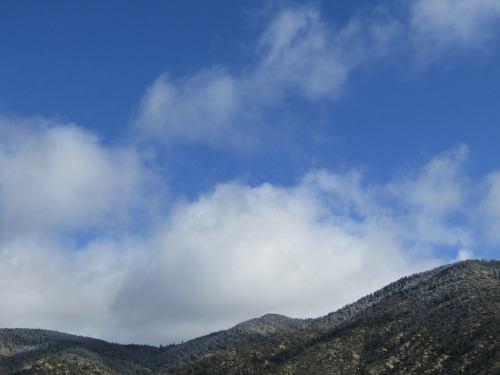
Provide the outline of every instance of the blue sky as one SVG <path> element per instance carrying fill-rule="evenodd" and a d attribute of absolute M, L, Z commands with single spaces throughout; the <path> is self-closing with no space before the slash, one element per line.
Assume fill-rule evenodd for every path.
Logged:
<path fill-rule="evenodd" d="M 410 1 L 289 2 L 285 1 L 94 2 L 32 1 L 3 2 L 0 7 L 0 298 L 5 302 L 0 317 L 3 326 L 48 328 L 121 342 L 165 344 L 205 334 L 269 312 L 308 318 L 325 314 L 405 275 L 465 258 L 498 258 L 500 238 L 500 123 L 500 3 L 493 0 L 414 0 Z"/>

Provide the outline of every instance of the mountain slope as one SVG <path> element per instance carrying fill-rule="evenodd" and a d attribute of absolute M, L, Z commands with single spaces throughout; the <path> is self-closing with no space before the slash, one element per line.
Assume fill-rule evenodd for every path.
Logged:
<path fill-rule="evenodd" d="M 228 330 L 215 333 L 189 341 L 184 344 L 159 348 L 148 346 L 110 344 L 103 341 L 42 330 L 0 330 L 0 373 L 26 374 L 31 373 L 47 374 L 66 373 L 124 374 L 129 373 L 200 374 L 421 374 L 489 374 L 500 373 L 500 306 L 500 261 L 465 261 L 401 279 L 377 292 L 324 317 L 309 320 L 293 319 L 278 315 L 268 315 L 242 323 Z"/>
<path fill-rule="evenodd" d="M 251 349 L 230 351 L 206 358 L 171 372 L 177 374 L 328 374 L 336 373 L 355 374 L 437 374 L 493 374 L 500 373 L 500 279 L 500 262 L 468 261 L 438 268 L 434 270 L 402 279 L 363 299 L 336 312 L 315 320 L 303 329 Z"/>
<path fill-rule="evenodd" d="M 267 314 L 260 318 L 254 319 L 241 323 L 230 329 L 214 333 L 192 340 L 180 345 L 172 345 L 160 348 L 142 345 L 123 345 L 113 344 L 100 340 L 51 331 L 36 329 L 0 329 L 0 374 L 6 370 L 18 369 L 30 363 L 34 366 L 29 369 L 30 373 L 47 370 L 52 366 L 44 362 L 61 362 L 60 368 L 71 368 L 70 373 L 76 373 L 81 366 L 88 368 L 91 364 L 95 367 L 95 371 L 126 373 L 135 373 L 139 371 L 151 372 L 160 368 L 179 366 L 197 359 L 208 353 L 224 351 L 230 349 L 240 349 L 263 343 L 273 337 L 293 332 L 303 328 L 313 320 L 294 319 L 275 314 Z M 75 362 L 81 362 L 79 367 L 67 363 L 67 358 L 73 358 Z M 45 361 L 39 362 L 45 356 L 49 358 Z"/>

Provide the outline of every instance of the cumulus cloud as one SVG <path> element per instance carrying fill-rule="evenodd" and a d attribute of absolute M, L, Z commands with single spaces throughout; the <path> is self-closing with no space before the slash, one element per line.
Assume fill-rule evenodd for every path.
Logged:
<path fill-rule="evenodd" d="M 25 234 L 9 241 L 3 241 L 0 245 L 0 271 L 2 275 L 0 295 L 4 302 L 4 308 L 0 313 L 0 318 L 5 327 L 21 327 L 50 329 L 113 339 L 111 332 L 114 326 L 114 316 L 110 313 L 112 301 L 124 279 L 134 264 L 141 260 L 139 251 L 133 253 L 117 243 L 104 241 L 95 241 L 76 253 L 74 248 L 68 248 L 60 243 L 48 240 L 39 235 Z"/>
<path fill-rule="evenodd" d="M 124 278 L 135 264 L 149 261 L 148 253 L 132 240 L 137 232 L 142 232 L 156 215 L 156 197 L 166 197 L 153 171 L 144 164 L 140 155 L 133 148 L 104 146 L 96 135 L 72 124 L 66 124 L 40 118 L 22 119 L 0 118 L 0 265 L 1 281 L 0 296 L 9 307 L 0 313 L 0 320 L 11 326 L 48 328 L 98 335 L 103 333 L 102 326 L 113 326 L 110 305 Z"/>
<path fill-rule="evenodd" d="M 202 196 L 196 201 L 179 203 L 168 219 L 157 228 L 150 244 L 155 254 L 155 261 L 124 284 L 114 304 L 115 312 L 128 311 L 119 318 L 124 325 L 132 321 L 137 339 L 145 331 L 159 341 L 165 331 L 174 336 L 189 333 L 193 336 L 200 334 L 200 327 L 190 323 L 202 321 L 212 331 L 224 328 L 243 320 L 271 311 L 299 317 L 320 316 L 377 289 L 401 276 L 457 259 L 473 257 L 474 242 L 468 225 L 455 223 L 453 219 L 465 205 L 470 209 L 469 198 L 465 192 L 460 198 L 452 197 L 447 204 L 433 208 L 434 198 L 465 189 L 462 173 L 468 149 L 461 147 L 456 150 L 436 156 L 416 172 L 410 171 L 387 185 L 373 186 L 364 181 L 361 173 L 355 170 L 340 174 L 324 171 L 310 172 L 297 186 L 283 187 L 268 184 L 252 187 L 237 183 L 220 184 L 213 192 Z M 436 253 L 435 248 L 448 248 L 448 256 Z M 407 194 L 401 194 L 412 185 L 414 190 Z M 422 225 L 429 219 L 432 225 Z M 438 174 L 450 168 L 443 176 Z"/>
<path fill-rule="evenodd" d="M 0 131 L 2 135 L 0 142 L 0 184 L 1 188 L 0 201 L 2 212 L 0 219 L 0 235 L 5 236 L 14 236 L 18 233 L 51 231 L 55 229 L 60 230 L 103 228 L 110 222 L 109 216 L 113 216 L 113 222 L 124 224 L 129 219 L 128 215 L 134 208 L 140 211 L 148 206 L 147 202 L 141 198 L 141 193 L 153 184 L 153 177 L 142 167 L 140 155 L 131 148 L 106 148 L 101 145 L 96 135 L 74 125 L 68 124 L 59 124 L 46 120 L 37 119 L 20 121 L 0 119 Z"/>
<path fill-rule="evenodd" d="M 140 230 L 142 219 L 129 211 L 144 203 L 144 184 L 160 189 L 154 182 L 154 171 L 129 149 L 103 146 L 96 136 L 73 125 L 39 123 L 20 126 L 19 122 L 2 120 L 0 179 L 0 220 L 2 224 L 0 247 L 1 298 L 5 307 L 0 313 L 0 319 L 10 326 L 49 328 L 98 337 L 114 341 L 156 344 L 178 341 L 226 328 L 243 320 L 269 312 L 276 312 L 298 317 L 321 316 L 402 276 L 453 260 L 473 257 L 483 232 L 466 221 L 455 220 L 463 211 L 498 221 L 498 173 L 493 173 L 472 188 L 463 169 L 468 155 L 466 147 L 438 155 L 421 168 L 401 174 L 386 185 L 371 185 L 358 170 L 339 173 L 323 170 L 310 172 L 295 186 L 279 186 L 266 183 L 254 187 L 236 182 L 223 183 L 192 201 L 179 201 L 162 215 L 151 214 L 149 231 Z M 106 229 L 93 233 L 82 245 L 68 241 L 65 233 L 95 227 Z M 483 189 L 484 204 L 474 212 L 473 190 Z M 435 251 L 441 247 L 449 248 L 447 253 Z M 131 225 L 116 224 L 130 219 Z"/>
<path fill-rule="evenodd" d="M 354 188 L 350 176 L 333 175 L 322 172 L 307 177 L 305 181 L 296 187 L 284 188 L 266 184 L 254 188 L 233 183 L 220 185 L 213 193 L 201 197 L 196 202 L 180 204 L 164 225 L 159 229 L 152 243 L 157 259 L 149 272 L 133 277 L 124 287 L 115 304 L 116 311 L 132 311 L 135 322 L 147 325 L 152 335 L 163 335 L 158 326 L 171 334 L 184 335 L 191 322 L 202 320 L 214 330 L 221 329 L 237 322 L 272 311 L 289 315 L 306 317 L 322 315 L 384 285 L 397 277 L 438 264 L 432 257 L 410 260 L 387 222 L 371 215 L 363 216 L 361 220 L 354 220 L 348 211 L 333 212 L 324 206 L 325 198 L 335 199 L 336 192 L 328 190 L 328 186 L 341 185 Z M 359 200 L 371 200 L 368 192 L 361 190 Z M 126 313 L 121 319 L 131 319 Z"/>

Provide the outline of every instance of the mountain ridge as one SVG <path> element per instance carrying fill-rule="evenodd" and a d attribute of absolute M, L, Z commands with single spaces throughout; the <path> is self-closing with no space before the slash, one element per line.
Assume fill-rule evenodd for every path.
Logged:
<path fill-rule="evenodd" d="M 429 271 L 405 277 L 330 314 L 314 319 L 295 319 L 276 314 L 268 314 L 241 323 L 229 329 L 193 339 L 182 344 L 162 347 L 111 344 L 101 340 L 42 330 L 0 329 L 0 373 L 22 374 L 27 373 L 51 374 L 66 368 L 69 373 L 91 373 L 236 374 L 259 374 L 344 373 L 348 374 L 417 373 L 486 373 L 491 370 L 500 370 L 500 348 L 495 338 L 500 336 L 500 262 L 494 261 L 465 261 L 439 267 Z M 481 365 L 483 370 L 471 371 Z"/>

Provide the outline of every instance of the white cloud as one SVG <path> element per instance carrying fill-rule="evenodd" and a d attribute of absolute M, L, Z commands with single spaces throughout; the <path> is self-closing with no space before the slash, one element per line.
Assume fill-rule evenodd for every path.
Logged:
<path fill-rule="evenodd" d="M 388 186 L 389 191 L 397 198 L 403 212 L 408 212 L 407 219 L 409 223 L 409 232 L 407 236 L 416 240 L 448 246 L 460 246 L 467 247 L 472 246 L 473 236 L 470 230 L 455 223 L 459 217 L 458 223 L 465 216 L 472 214 L 471 203 L 472 187 L 464 169 L 468 154 L 468 149 L 464 144 L 452 151 L 444 152 L 436 156 L 427 164 L 415 171 L 409 172 L 401 176 Z"/>
<path fill-rule="evenodd" d="M 227 68 L 215 67 L 181 79 L 174 79 L 163 73 L 151 86 L 142 100 L 138 114 L 133 122 L 135 130 L 142 138 L 158 140 L 167 146 L 176 143 L 204 143 L 212 146 L 248 150 L 263 141 L 271 128 L 278 124 L 266 124 L 266 114 L 290 95 L 302 96 L 311 100 L 320 98 L 335 99 L 341 96 L 350 77 L 356 70 L 369 67 L 378 61 L 394 63 L 398 57 L 405 56 L 417 67 L 424 67 L 454 51 L 477 50 L 495 35 L 500 18 L 500 4 L 494 0 L 418 0 L 395 6 L 385 3 L 358 13 L 342 28 L 336 28 L 323 20 L 318 7 L 313 5 L 284 7 L 274 14 L 255 44 L 255 62 L 233 73 Z"/>
<path fill-rule="evenodd" d="M 309 97 L 336 96 L 345 82 L 348 74 L 351 69 L 346 52 L 334 45 L 332 36 L 326 24 L 322 22 L 319 12 L 316 8 L 306 8 L 284 9 L 271 23 L 258 42 L 259 48 L 263 53 L 262 60 L 260 64 L 252 78 L 257 84 L 269 89 L 274 95 L 281 96 L 284 89 L 288 88 L 301 93 Z"/>
<path fill-rule="evenodd" d="M 137 151 L 132 148 L 103 146 L 95 134 L 71 124 L 64 124 L 38 118 L 16 120 L 0 118 L 0 275 L 0 298 L 10 307 L 0 311 L 0 320 L 7 326 L 46 328 L 99 336 L 113 327 L 111 304 L 124 279 L 135 266 L 150 262 L 150 254 L 133 239 L 157 216 L 157 198 L 165 198 L 164 192 L 152 170 L 143 163 Z"/>
<path fill-rule="evenodd" d="M 252 187 L 239 183 L 225 183 L 192 202 L 177 202 L 168 215 L 150 217 L 152 228 L 146 232 L 140 230 L 141 220 L 129 211 L 143 201 L 143 181 L 153 181 L 151 167 L 130 156 L 131 150 L 105 147 L 92 135 L 72 125 L 15 126 L 3 119 L 1 149 L 0 222 L 15 228 L 15 235 L 3 230 L 0 245 L 1 298 L 5 307 L 0 313 L 0 320 L 9 326 L 41 327 L 94 336 L 113 341 L 157 344 L 183 340 L 230 326 L 243 320 L 269 312 L 306 317 L 321 316 L 402 276 L 453 260 L 472 256 L 482 234 L 473 225 L 449 222 L 457 212 L 474 212 L 463 169 L 467 154 L 466 147 L 438 155 L 414 173 L 410 171 L 387 185 L 375 186 L 366 182 L 361 172 L 354 170 L 341 174 L 324 171 L 311 172 L 296 186 L 283 187 L 267 184 Z M 492 173 L 487 180 L 484 207 L 491 207 L 490 216 L 497 219 L 498 176 Z M 91 234 L 83 246 L 68 242 L 64 235 L 68 230 L 77 231 L 94 226 L 110 229 Z M 441 246 L 450 247 L 448 256 L 434 251 Z M 115 223 L 130 220 L 130 225 L 124 226 Z M 33 191 L 28 184 L 39 187 L 41 191 Z M 484 210 L 476 213 L 489 218 Z M 161 187 L 153 184 L 153 193 Z"/>
<path fill-rule="evenodd" d="M 140 157 L 133 149 L 121 148 L 112 149 L 102 147 L 97 136 L 76 126 L 53 123 L 43 120 L 20 121 L 0 119 L 0 131 L 2 136 L 0 142 L 0 204 L 2 212 L 0 219 L 0 236 L 14 236 L 18 233 L 33 232 L 37 233 L 49 230 L 65 230 L 101 228 L 105 227 L 111 214 L 115 224 L 124 224 L 128 219 L 129 211 L 134 209 L 140 211 L 147 207 L 146 201 L 141 198 L 141 193 L 154 183 L 152 175 L 142 168 Z"/>
<path fill-rule="evenodd" d="M 119 241 L 95 240 L 79 251 L 65 247 L 60 243 L 39 236 L 26 233 L 14 239 L 0 243 L 0 273 L 2 277 L 0 283 L 0 297 L 4 302 L 0 317 L 4 327 L 19 327 L 53 329 L 66 332 L 113 339 L 125 338 L 120 336 L 120 332 L 113 332 L 115 317 L 112 313 L 111 304 L 131 269 L 145 261 L 143 252 L 138 249 L 130 250 L 128 241 Z"/>
<path fill-rule="evenodd" d="M 468 184 L 468 179 L 463 168 L 469 153 L 467 146 L 462 145 L 454 150 L 441 153 L 434 157 L 431 161 L 420 168 L 410 173 L 406 172 L 393 182 L 390 188 L 392 192 L 401 199 L 404 199 L 408 204 L 413 206 L 413 210 L 419 210 L 431 216 L 444 217 L 460 209 L 466 199 Z"/>
<path fill-rule="evenodd" d="M 474 254 L 471 250 L 467 249 L 460 249 L 457 256 L 456 261 L 462 261 L 470 259 L 474 259 Z"/>
<path fill-rule="evenodd" d="M 167 332 L 173 335 L 181 335 L 190 332 L 193 336 L 201 334 L 200 327 L 185 331 L 192 321 L 203 321 L 205 332 L 222 329 L 243 320 L 269 312 L 305 317 L 325 314 L 406 274 L 429 268 L 442 262 L 432 250 L 443 243 L 459 247 L 462 243 L 461 232 L 449 230 L 441 221 L 439 228 L 447 239 L 427 235 L 428 228 L 414 227 L 415 220 L 427 217 L 421 206 L 426 206 L 425 200 L 415 204 L 403 201 L 411 211 L 403 213 L 398 206 L 383 201 L 382 196 L 392 193 L 393 187 L 369 187 L 362 183 L 361 175 L 355 171 L 341 175 L 320 171 L 309 174 L 298 186 L 286 188 L 265 184 L 255 187 L 232 183 L 219 185 L 213 193 L 202 196 L 196 201 L 179 204 L 166 223 L 158 227 L 151 245 L 157 256 L 147 273 L 136 274 L 123 288 L 114 306 L 115 311 L 128 311 L 120 317 L 123 325 L 131 322 L 139 328 L 133 337 L 139 337 L 144 325 L 156 342 Z M 441 155 L 423 170 L 430 169 L 441 160 Z M 456 257 L 453 251 L 447 261 Z"/>
<path fill-rule="evenodd" d="M 499 31 L 500 11 L 500 3 L 495 0 L 419 0 L 411 4 L 411 17 L 410 22 L 413 39 L 417 46 L 420 58 L 433 60 L 449 50 L 467 48 L 477 49 L 494 36 Z"/>
<path fill-rule="evenodd" d="M 141 104 L 140 114 L 136 121 L 135 126 L 141 129 L 140 135 L 147 138 L 159 138 L 162 142 L 168 144 L 178 142 L 204 142 L 215 145 L 224 146 L 232 142 L 238 145 L 242 143 L 238 139 L 241 135 L 237 127 L 231 128 L 230 124 L 240 116 L 239 98 L 242 85 L 222 69 L 204 70 L 196 75 L 179 82 L 172 81 L 165 75 L 161 75 L 149 89 Z"/>
<path fill-rule="evenodd" d="M 335 98 L 340 94 L 351 72 L 364 62 L 379 58 L 384 55 L 391 40 L 400 31 L 399 23 L 377 11 L 377 21 L 373 22 L 366 16 L 354 18 L 346 27 L 336 32 L 322 21 L 318 8 L 309 6 L 298 6 L 283 9 L 271 20 L 256 44 L 257 64 L 242 70 L 239 74 L 230 74 L 227 69 L 219 67 L 205 70 L 180 80 L 171 79 L 165 74 L 161 75 L 148 90 L 141 102 L 138 114 L 133 122 L 136 133 L 142 138 L 158 140 L 167 145 L 174 143 L 205 143 L 217 147 L 230 147 L 238 150 L 252 148 L 265 136 L 261 132 L 266 111 L 280 103 L 287 94 L 292 93 L 312 99 L 324 97 Z"/>
<path fill-rule="evenodd" d="M 254 78 L 257 82 L 264 80 L 278 86 L 281 90 L 290 89 L 310 99 L 325 97 L 333 99 L 340 95 L 351 73 L 362 64 L 375 61 L 386 55 L 389 46 L 402 31 L 400 23 L 389 15 L 383 6 L 357 15 L 343 28 L 336 30 L 322 20 L 319 9 L 315 7 L 297 7 L 282 10 L 265 31 L 257 43 L 261 51 L 264 51 L 261 63 L 258 67 Z"/>

